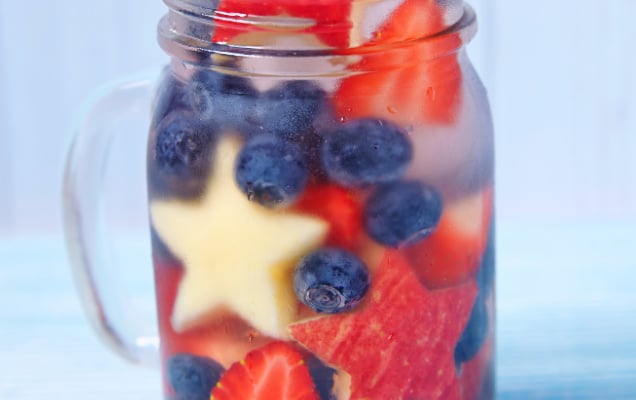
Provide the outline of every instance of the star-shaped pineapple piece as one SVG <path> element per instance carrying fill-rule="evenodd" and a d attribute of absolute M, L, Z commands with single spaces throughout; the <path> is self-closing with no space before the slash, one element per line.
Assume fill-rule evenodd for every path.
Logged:
<path fill-rule="evenodd" d="M 323 360 L 348 374 L 351 379 L 351 400 L 374 399 L 398 399 L 459 400 L 461 396 L 459 380 L 456 374 L 454 360 L 454 348 L 468 321 L 477 293 L 477 285 L 473 282 L 447 289 L 431 291 L 422 286 L 416 274 L 400 251 L 388 250 L 372 280 L 371 286 L 363 302 L 350 313 L 323 317 L 290 325 L 291 336 Z"/>
<path fill-rule="evenodd" d="M 319 246 L 324 239 L 328 229 L 326 222 L 313 217 L 268 209 L 247 199 L 234 182 L 234 164 L 241 147 L 240 140 L 225 134 L 218 143 L 212 172 L 204 195 L 199 201 L 167 200 L 156 200 L 151 203 L 151 218 L 156 231 L 168 247 L 183 263 L 185 272 L 179 287 L 171 320 L 174 329 L 179 332 L 204 324 L 210 315 L 223 306 L 231 309 L 264 334 L 278 337 L 287 335 L 287 325 L 291 322 L 296 311 L 291 272 L 296 261 L 306 253 Z"/>

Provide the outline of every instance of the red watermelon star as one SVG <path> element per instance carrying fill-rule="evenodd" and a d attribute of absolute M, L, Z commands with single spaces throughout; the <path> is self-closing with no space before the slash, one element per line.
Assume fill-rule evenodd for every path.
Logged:
<path fill-rule="evenodd" d="M 362 399 L 405 399 L 447 400 L 460 398 L 460 388 L 454 365 L 453 350 L 468 320 L 478 287 L 472 282 L 458 287 L 434 291 L 430 291 L 423 287 L 415 273 L 399 252 L 389 249 L 375 275 L 365 303 L 350 313 L 325 317 L 295 324 L 290 327 L 291 336 L 325 361 L 348 373 L 351 377 L 351 400 Z"/>

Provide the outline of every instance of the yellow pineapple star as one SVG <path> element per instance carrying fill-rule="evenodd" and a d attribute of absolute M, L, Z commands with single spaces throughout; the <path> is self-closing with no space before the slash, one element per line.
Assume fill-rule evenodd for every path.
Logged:
<path fill-rule="evenodd" d="M 152 222 L 159 235 L 174 254 L 182 260 L 185 272 L 179 288 L 172 316 L 172 326 L 178 332 L 206 323 L 206 317 L 222 306 L 228 307 L 265 334 L 273 336 L 284 336 L 296 310 L 291 271 L 297 259 L 321 244 L 329 226 L 323 221 L 313 217 L 270 210 L 247 199 L 234 182 L 234 162 L 240 150 L 240 142 L 227 135 L 219 140 L 212 172 L 205 194 L 200 201 L 154 200 L 150 208 Z"/>

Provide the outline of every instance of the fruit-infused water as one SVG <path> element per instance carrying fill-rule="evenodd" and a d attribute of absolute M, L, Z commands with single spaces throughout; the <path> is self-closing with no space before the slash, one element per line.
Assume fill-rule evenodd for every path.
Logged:
<path fill-rule="evenodd" d="M 160 43 L 173 58 L 162 77 L 154 104 L 148 151 L 148 183 L 163 370 L 166 398 L 183 400 L 228 399 L 491 399 L 493 395 L 494 259 L 492 126 L 485 93 L 462 47 L 475 30 L 474 13 L 460 1 L 276 0 L 222 0 L 218 2 L 166 1 L 172 10 L 160 25 Z"/>

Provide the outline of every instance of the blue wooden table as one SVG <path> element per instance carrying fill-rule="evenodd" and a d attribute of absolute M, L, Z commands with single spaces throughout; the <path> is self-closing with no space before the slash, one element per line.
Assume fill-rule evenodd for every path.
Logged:
<path fill-rule="evenodd" d="M 636 399 L 636 221 L 611 222 L 539 223 L 501 222 L 498 228 L 498 320 L 497 371 L 499 399 Z M 0 398 L 9 400 L 78 399 L 157 400 L 161 398 L 159 374 L 155 371 L 129 365 L 105 349 L 94 335 L 84 318 L 73 285 L 61 236 L 0 238 Z M 128 246 L 121 254 L 132 264 L 145 263 L 146 240 L 127 240 Z M 133 285 L 149 302 L 151 291 L 144 267 L 140 276 L 132 277 Z"/>

